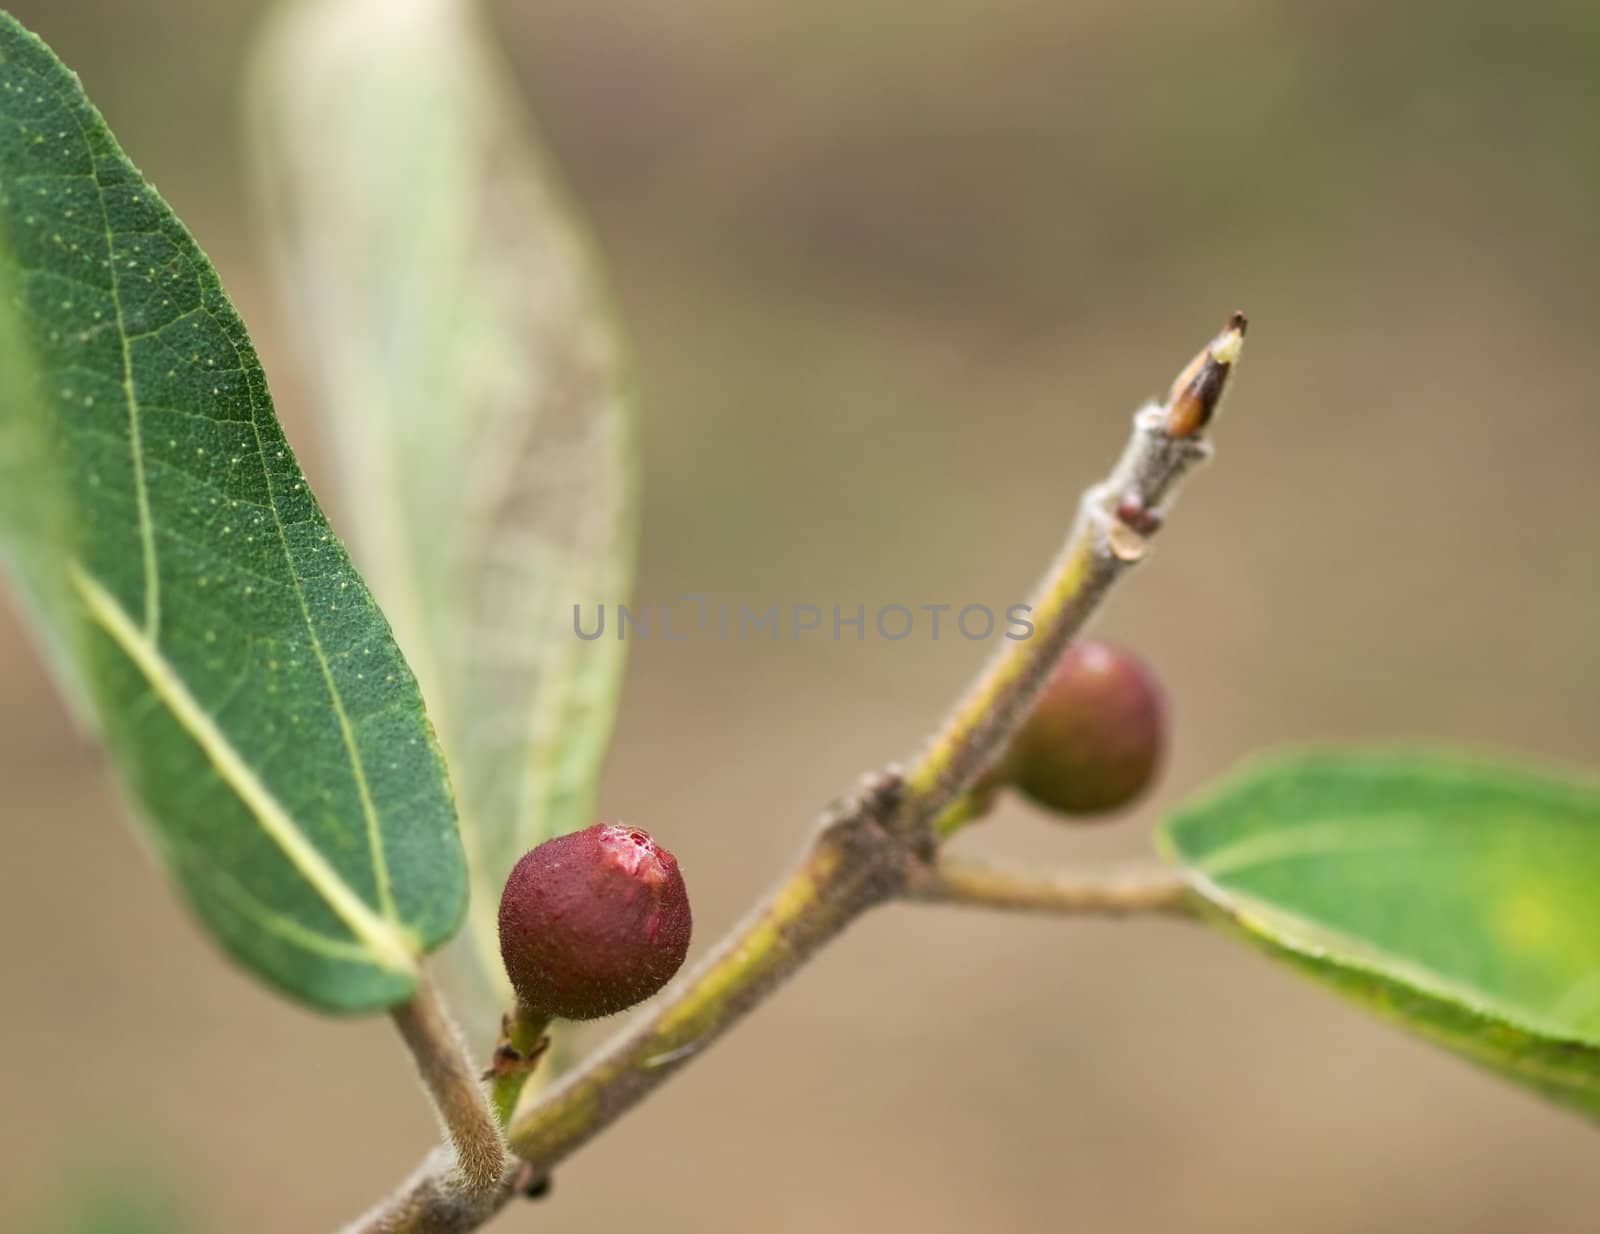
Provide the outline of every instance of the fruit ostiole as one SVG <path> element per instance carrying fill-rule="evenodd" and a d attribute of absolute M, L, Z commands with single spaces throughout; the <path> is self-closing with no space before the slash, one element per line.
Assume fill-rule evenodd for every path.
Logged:
<path fill-rule="evenodd" d="M 692 931 L 692 916 L 685 885 L 675 857 L 640 828 L 605 822 L 546 841 L 525 854 L 508 877 L 498 912 L 501 954 L 518 1003 L 513 1013 L 506 1017 L 492 1068 L 496 1112 L 503 1124 L 510 1119 L 528 1075 L 545 1047 L 547 1026 L 555 1019 L 590 1020 L 618 1013 L 654 995 L 677 971 L 686 956 Z"/>

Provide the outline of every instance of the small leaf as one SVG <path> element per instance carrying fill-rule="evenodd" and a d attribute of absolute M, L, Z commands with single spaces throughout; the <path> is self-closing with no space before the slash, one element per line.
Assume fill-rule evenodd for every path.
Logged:
<path fill-rule="evenodd" d="M 1283 757 L 1257 763 L 1169 821 L 1161 845 L 1187 869 L 1197 892 L 1217 910 L 1219 920 L 1315 977 L 1473 1059 L 1600 1118 L 1600 787 L 1470 758 L 1428 753 L 1324 753 Z"/>
<path fill-rule="evenodd" d="M 418 953 L 447 939 L 462 914 L 465 881 L 448 788 L 414 682 L 377 608 L 318 507 L 274 416 L 264 377 L 243 325 L 193 238 L 123 153 L 71 72 L 12 18 L 0 13 L 0 548 L 79 710 L 101 733 L 163 861 L 201 918 L 235 956 L 283 990 L 325 1010 L 369 1010 L 403 1000 L 415 985 Z"/>
<path fill-rule="evenodd" d="M 264 46 L 256 71 L 253 116 L 282 286 L 345 481 L 358 553 L 422 682 L 452 766 L 473 889 L 465 962 L 496 1018 L 510 996 L 498 954 L 495 913 L 504 879 L 525 849 L 589 823 L 613 719 L 626 645 L 613 636 L 585 642 L 574 634 L 573 605 L 582 604 L 592 629 L 595 603 L 625 600 L 634 558 L 634 479 L 631 414 L 616 339 L 586 251 L 474 7 L 459 0 L 316 0 L 288 5 Z"/>

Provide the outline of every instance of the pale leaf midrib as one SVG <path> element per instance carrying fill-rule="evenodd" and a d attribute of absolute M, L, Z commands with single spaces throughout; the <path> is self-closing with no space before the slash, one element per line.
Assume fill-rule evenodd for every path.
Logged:
<path fill-rule="evenodd" d="M 1280 862 L 1311 858 L 1399 851 L 1416 851 L 1426 846 L 1427 838 L 1404 826 L 1416 821 L 1415 811 L 1393 810 L 1380 813 L 1370 812 L 1356 819 L 1332 818 L 1322 822 L 1300 824 L 1292 828 L 1249 834 L 1195 859 L 1195 867 L 1210 878 L 1219 879 Z"/>
<path fill-rule="evenodd" d="M 409 938 L 391 922 L 373 911 L 340 876 L 186 687 L 180 675 L 111 594 L 77 562 L 68 567 L 71 580 L 91 616 L 141 672 L 147 683 L 208 759 L 215 770 L 305 880 L 368 949 L 369 957 L 382 967 L 413 976 L 419 968 Z"/>
<path fill-rule="evenodd" d="M 370 955 L 360 942 L 340 939 L 303 925 L 291 916 L 274 910 L 243 887 L 236 879 L 213 867 L 208 872 L 209 890 L 231 904 L 235 912 L 251 921 L 260 929 L 286 940 L 296 947 L 348 963 L 370 963 Z"/>

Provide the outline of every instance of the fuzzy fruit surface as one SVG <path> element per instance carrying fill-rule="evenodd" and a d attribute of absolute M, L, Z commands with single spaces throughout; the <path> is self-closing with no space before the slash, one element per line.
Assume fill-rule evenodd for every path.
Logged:
<path fill-rule="evenodd" d="M 1111 811 L 1130 803 L 1149 786 L 1160 764 L 1166 741 L 1166 708 L 1163 692 L 1152 671 L 1134 654 L 1102 642 L 1086 641 L 1069 646 L 1002 763 L 1003 772 L 1022 793 L 1050 810 L 1069 815 L 1093 815 Z"/>
<path fill-rule="evenodd" d="M 544 842 L 523 856 L 507 879 L 499 910 L 500 945 L 507 973 L 523 1005 L 536 1013 L 573 1020 L 593 1019 L 621 1011 L 657 993 L 681 966 L 689 946 L 692 922 L 687 892 L 675 857 L 639 828 L 602 823 Z"/>

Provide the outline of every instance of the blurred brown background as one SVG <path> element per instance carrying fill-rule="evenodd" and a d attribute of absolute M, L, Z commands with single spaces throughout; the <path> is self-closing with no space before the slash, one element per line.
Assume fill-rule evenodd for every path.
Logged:
<path fill-rule="evenodd" d="M 966 845 L 1063 862 L 1140 854 L 1162 809 L 1255 747 L 1310 738 L 1438 738 L 1594 765 L 1600 731 L 1600 523 L 1591 492 L 1600 451 L 1600 8 L 1592 0 L 1151 4 L 1007 0 L 768 5 L 498 0 L 498 24 L 553 147 L 594 222 L 636 345 L 647 406 L 642 600 L 701 590 L 734 602 L 1019 601 L 1084 485 L 1108 465 L 1137 399 L 1156 391 L 1235 306 L 1252 314 L 1249 358 L 1218 435 L 1219 463 L 1197 477 L 1152 563 L 1119 594 L 1099 629 L 1144 650 L 1169 682 L 1179 721 L 1175 756 L 1159 794 L 1118 827 L 1055 830 L 1016 805 Z M 550 1201 L 503 1218 L 504 1230 L 693 1232 L 1265 1231 L 1589 1234 L 1600 1209 L 1596 1130 L 1403 1035 L 1222 940 L 1177 925 L 1065 923 L 906 908 L 870 918 L 721 1046 L 560 1172 Z M 408 1170 L 433 1130 L 388 1026 L 326 1022 L 281 1003 L 223 965 L 160 885 L 8 610 L 0 613 L 3 1007 L 0 1187 L 17 1228 L 37 1228 L 96 1175 L 180 1193 L 193 1231 L 331 1230 Z M 975 644 L 910 641 L 638 644 L 603 806 L 668 838 L 690 874 L 703 946 L 741 911 L 795 849 L 816 807 L 863 770 L 910 749 L 979 662 Z M 17 0 L 11 7 L 80 72 L 127 147 L 198 233 L 256 331 L 292 435 L 317 472 L 317 429 L 304 413 L 252 231 L 237 125 L 237 80 L 263 5 L 243 0 Z"/>

